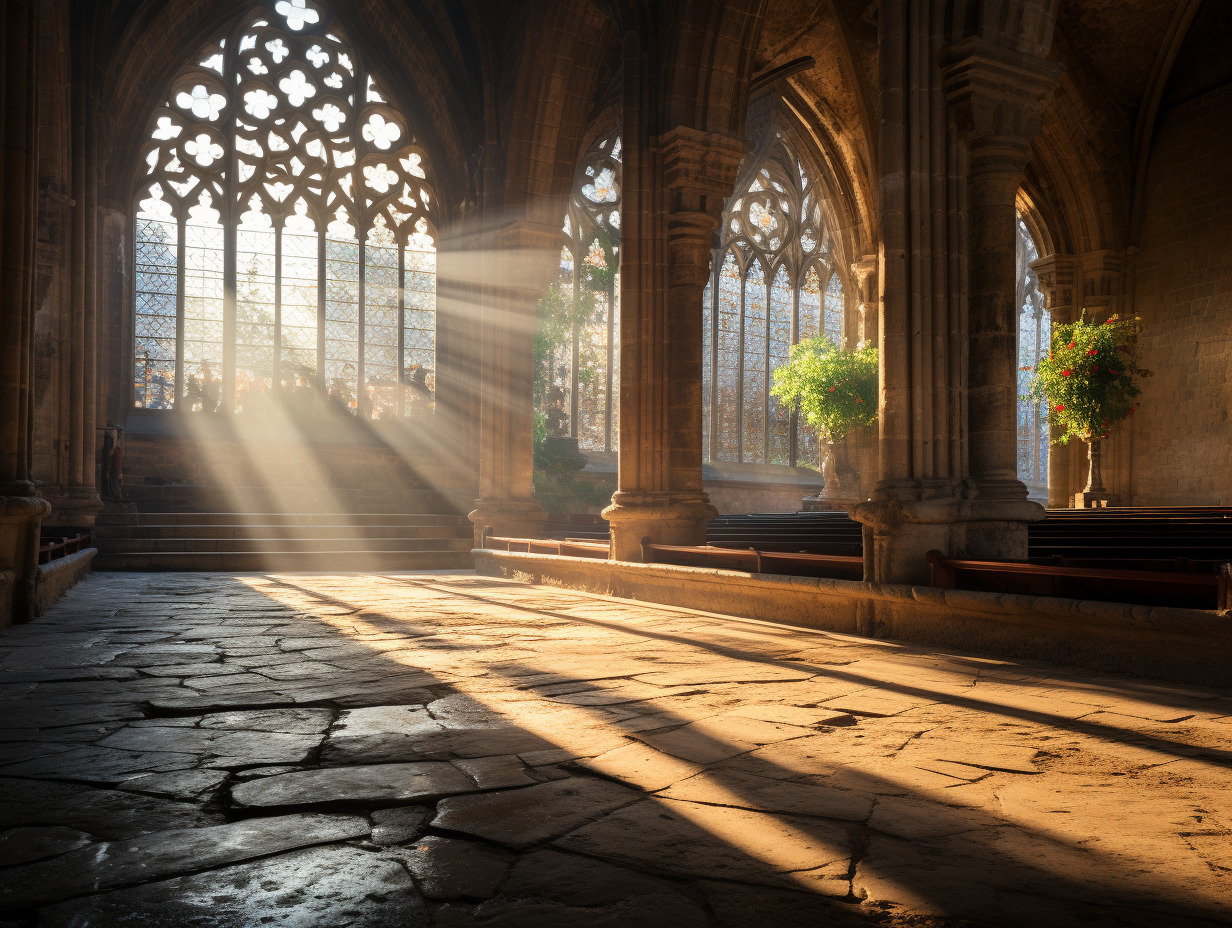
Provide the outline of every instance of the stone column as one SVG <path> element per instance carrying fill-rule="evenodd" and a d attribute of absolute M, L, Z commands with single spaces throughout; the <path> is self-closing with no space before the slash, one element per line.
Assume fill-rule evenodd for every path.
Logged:
<path fill-rule="evenodd" d="M 878 254 L 868 254 L 852 263 L 850 269 L 856 284 L 856 301 L 854 325 L 854 339 L 849 339 L 853 349 L 857 343 L 876 342 L 878 335 L 879 306 L 878 301 Z"/>
<path fill-rule="evenodd" d="M 976 493 L 972 511 L 977 521 L 967 529 L 967 554 L 988 558 L 1026 558 L 1028 521 L 1043 517 L 1042 508 L 1027 499 L 1028 491 L 1017 475 L 1017 354 L 1016 197 L 1043 113 L 1045 100 L 1059 81 L 1062 66 L 1047 59 L 994 45 L 979 38 L 969 38 L 949 49 L 943 72 L 948 102 L 954 107 L 965 144 L 966 159 L 968 334 L 969 343 L 967 384 L 968 468 Z"/>
<path fill-rule="evenodd" d="M 559 269 L 560 228 L 520 219 L 465 242 L 453 242 L 446 265 L 464 279 L 480 274 L 479 286 L 470 288 L 477 303 L 473 310 L 478 399 L 479 495 L 469 516 L 474 525 L 477 546 L 485 530 L 499 536 L 534 537 L 547 516 L 533 492 L 533 339 L 536 305 Z"/>
<path fill-rule="evenodd" d="M 624 158 L 622 176 L 621 235 L 620 431 L 618 488 L 603 516 L 611 523 L 611 558 L 640 562 L 642 538 L 665 544 L 704 543 L 706 521 L 717 514 L 702 487 L 702 297 L 711 258 L 711 238 L 725 200 L 733 188 L 745 145 L 728 136 L 677 125 L 655 134 L 661 117 L 658 82 L 663 65 L 654 55 L 644 54 L 639 36 L 627 36 L 624 66 Z"/>
<path fill-rule="evenodd" d="M 1053 255 L 1031 262 L 1031 268 L 1035 271 L 1052 323 L 1065 323 L 1073 320 L 1076 312 L 1074 304 L 1076 289 L 1077 261 L 1073 255 Z M 1074 445 L 1050 444 L 1048 463 L 1048 508 L 1069 508 L 1074 490 L 1070 474 Z M 1055 427 L 1050 437 L 1055 440 L 1057 436 Z"/>
<path fill-rule="evenodd" d="M 878 280 L 878 255 L 874 253 L 861 257 L 850 266 L 855 283 L 855 302 L 852 337 L 848 339 L 848 347 L 853 348 L 867 342 L 877 344 L 879 315 Z M 878 474 L 876 433 L 871 428 L 848 438 L 848 461 L 851 468 L 849 491 L 844 493 L 844 497 L 856 502 L 867 500 Z"/>
<path fill-rule="evenodd" d="M 37 227 L 36 218 L 38 137 L 36 88 L 39 28 L 37 6 L 24 0 L 12 0 L 0 7 L 0 39 L 5 65 L 0 114 L 0 174 L 4 179 L 0 200 L 0 627 L 32 615 L 40 524 L 51 507 L 36 495 L 30 476 L 33 301 L 35 286 Z"/>

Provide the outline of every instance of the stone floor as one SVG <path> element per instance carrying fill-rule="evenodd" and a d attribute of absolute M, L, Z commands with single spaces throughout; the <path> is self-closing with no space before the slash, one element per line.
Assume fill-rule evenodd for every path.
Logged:
<path fill-rule="evenodd" d="M 671 926 L 1197 926 L 1232 924 L 1232 696 L 1047 665 L 995 661 L 455 573 L 396 575 L 97 574 L 70 592 L 44 619 L 0 636 L 0 697 L 4 702 L 0 768 L 0 927 L 490 926 L 532 928 Z"/>

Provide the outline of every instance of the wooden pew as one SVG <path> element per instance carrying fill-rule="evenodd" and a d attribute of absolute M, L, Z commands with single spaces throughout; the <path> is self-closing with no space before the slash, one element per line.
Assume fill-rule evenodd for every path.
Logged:
<path fill-rule="evenodd" d="M 931 585 L 942 588 L 1052 596 L 1146 605 L 1157 605 L 1219 610 L 1222 614 L 1232 606 L 1232 565 L 1224 562 L 1217 573 L 1112 569 L 1007 561 L 987 561 L 947 558 L 939 550 L 928 553 Z"/>
<path fill-rule="evenodd" d="M 527 553 L 535 553 L 599 559 L 607 559 L 609 555 L 609 543 L 580 540 L 566 540 L 519 538 L 485 535 L 481 543 L 481 547 L 492 550 Z"/>
<path fill-rule="evenodd" d="M 739 549 L 715 546 L 678 546 L 653 544 L 647 538 L 642 545 L 644 562 L 716 568 L 758 573 L 856 580 L 863 580 L 863 558 L 859 556 L 826 555 L 794 552 L 778 552 L 759 549 Z"/>

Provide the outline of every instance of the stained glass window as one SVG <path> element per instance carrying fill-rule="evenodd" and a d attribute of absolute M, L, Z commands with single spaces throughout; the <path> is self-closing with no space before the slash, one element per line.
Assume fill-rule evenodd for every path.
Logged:
<path fill-rule="evenodd" d="M 251 413 L 278 408 L 346 410 L 366 418 L 387 419 L 432 407 L 435 385 L 436 206 L 422 146 L 327 12 L 310 0 L 271 0 L 207 46 L 174 79 L 168 97 L 152 116 L 144 158 L 148 171 L 136 198 L 134 404 L 140 408 Z M 600 174 L 596 191 L 609 181 Z"/>
<path fill-rule="evenodd" d="M 820 333 L 841 344 L 844 312 L 844 266 L 832 233 L 833 223 L 826 205 L 828 197 L 816 171 L 795 154 L 781 134 L 771 133 L 742 167 L 736 189 L 723 214 L 709 282 L 704 292 L 703 365 L 703 395 L 708 399 L 703 420 L 703 451 L 707 461 L 818 465 L 818 444 L 814 432 L 770 394 L 773 371 L 787 362 L 792 343 Z"/>
<path fill-rule="evenodd" d="M 1049 350 L 1051 320 L 1035 272 L 1030 265 L 1040 255 L 1023 219 L 1019 215 L 1017 223 L 1016 262 L 1018 279 L 1017 298 L 1019 309 L 1017 330 L 1018 364 L 1017 453 L 1018 476 L 1027 486 L 1031 497 L 1046 503 L 1049 441 L 1046 400 L 1033 400 L 1029 395 L 1033 373 L 1041 356 Z"/>
<path fill-rule="evenodd" d="M 619 332 L 619 279 L 621 139 L 614 131 L 597 139 L 581 160 L 562 232 L 564 237 L 557 290 L 576 308 L 569 331 L 541 362 L 549 369 L 538 373 L 548 383 L 540 402 L 550 430 L 575 436 L 581 451 L 608 452 L 618 448 Z"/>

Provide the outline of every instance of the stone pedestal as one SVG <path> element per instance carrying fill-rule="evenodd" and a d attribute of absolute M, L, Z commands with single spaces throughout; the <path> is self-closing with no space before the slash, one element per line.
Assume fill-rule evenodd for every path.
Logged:
<path fill-rule="evenodd" d="M 51 508 L 45 500 L 34 496 L 32 484 L 10 484 L 0 487 L 0 491 L 15 491 L 22 495 L 0 495 L 0 629 L 14 622 L 26 621 L 33 616 L 38 572 L 37 566 L 41 524 Z"/>
<path fill-rule="evenodd" d="M 878 487 L 878 498 L 856 506 L 852 516 L 865 525 L 865 577 L 883 582 L 926 584 L 930 578 L 926 554 L 935 548 L 951 556 L 1001 560 L 1026 560 L 1028 552 L 1026 524 L 1043 516 L 1042 506 L 1028 500 L 982 500 L 952 496 L 953 486 L 901 487 L 902 496 L 893 496 L 890 488 Z"/>
<path fill-rule="evenodd" d="M 642 541 L 648 538 L 654 543 L 673 545 L 693 545 L 705 543 L 706 522 L 719 514 L 704 493 L 644 493 L 617 491 L 610 506 L 602 513 L 611 525 L 611 560 L 642 562 L 643 558 L 641 549 Z"/>
<path fill-rule="evenodd" d="M 547 516 L 539 502 L 532 498 L 477 499 L 473 510 L 467 515 L 475 527 L 475 546 L 481 548 L 484 535 L 505 537 L 528 538 L 536 537 Z"/>

